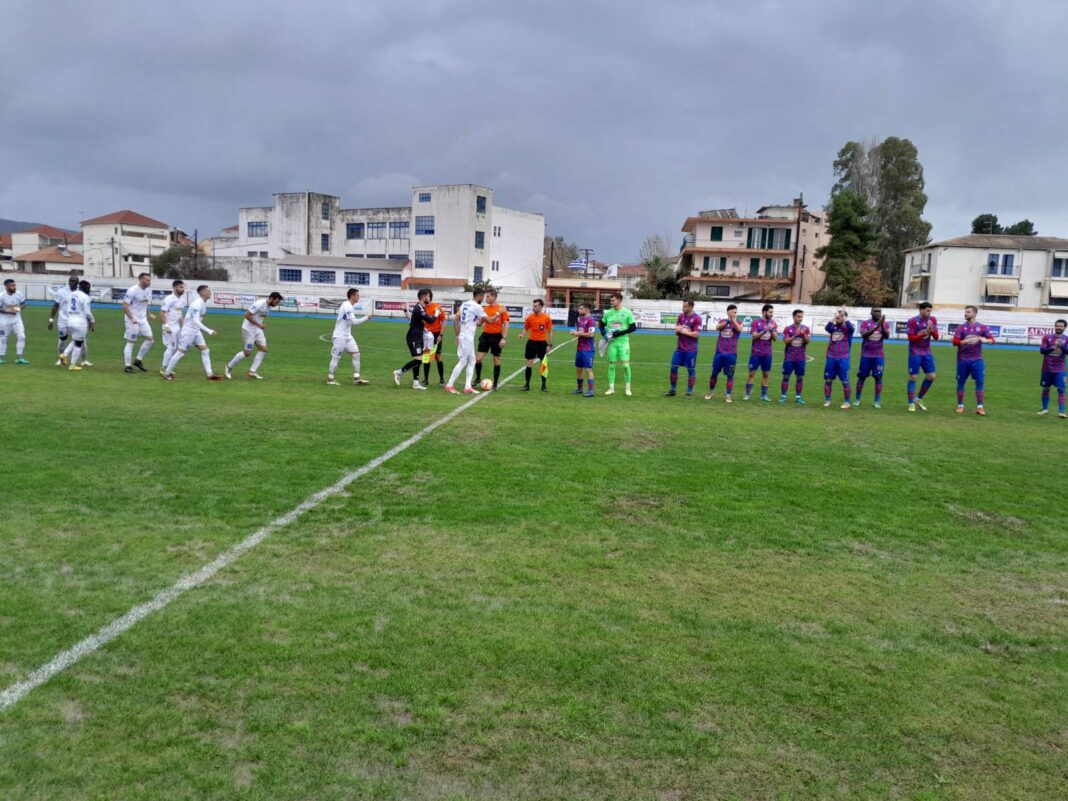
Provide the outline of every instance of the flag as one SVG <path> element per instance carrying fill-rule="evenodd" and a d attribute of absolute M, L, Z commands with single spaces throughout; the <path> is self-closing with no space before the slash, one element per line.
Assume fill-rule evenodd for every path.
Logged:
<path fill-rule="evenodd" d="M 588 265 L 586 259 L 581 258 L 577 258 L 568 264 L 568 269 L 575 270 L 580 270 L 585 271 Z"/>
<path fill-rule="evenodd" d="M 540 377 L 544 378 L 548 378 L 549 371 L 548 356 L 546 355 L 541 361 L 538 369 L 538 373 Z"/>

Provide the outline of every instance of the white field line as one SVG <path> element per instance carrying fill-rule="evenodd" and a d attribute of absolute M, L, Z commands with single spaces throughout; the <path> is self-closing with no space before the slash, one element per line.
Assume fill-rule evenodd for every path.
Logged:
<path fill-rule="evenodd" d="M 327 500 L 341 493 L 354 482 L 419 442 L 432 432 L 448 423 L 491 393 L 484 393 L 472 398 L 384 453 L 344 476 L 332 485 L 315 493 L 288 512 L 270 522 L 224 552 L 215 559 L 194 572 L 186 575 L 145 603 L 134 607 L 71 647 L 63 651 L 16 683 L 0 692 L 0 710 L 11 708 L 32 691 L 49 681 L 53 677 L 96 651 L 153 613 L 159 611 L 186 592 L 204 584 L 220 571 L 260 544 L 277 531 L 286 527 Z M 504 378 L 500 383 L 505 384 L 517 377 L 525 368 L 520 368 Z"/>

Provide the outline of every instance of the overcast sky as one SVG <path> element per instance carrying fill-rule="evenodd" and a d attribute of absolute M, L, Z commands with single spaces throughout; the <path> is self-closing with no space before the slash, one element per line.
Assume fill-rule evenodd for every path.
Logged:
<path fill-rule="evenodd" d="M 787 202 L 801 191 L 814 207 L 826 203 L 835 151 L 847 140 L 896 135 L 913 139 L 926 171 L 929 219 L 936 239 L 964 233 L 976 213 L 993 210 L 1005 222 L 1029 216 L 1042 234 L 1068 236 L 1068 99 L 1065 81 L 1068 4 L 1061 0 L 902 0 L 880 4 L 858 0 L 600 1 L 405 0 L 345 2 L 145 2 L 0 0 L 0 216 L 76 227 L 80 219 L 127 207 L 204 236 L 235 222 L 238 206 L 270 205 L 272 192 L 312 190 L 340 195 L 343 206 L 407 205 L 412 184 L 477 183 L 494 187 L 496 204 L 545 213 L 549 233 L 592 247 L 602 260 L 633 261 L 646 234 L 668 231 L 677 243 L 683 218 L 699 209 Z"/>

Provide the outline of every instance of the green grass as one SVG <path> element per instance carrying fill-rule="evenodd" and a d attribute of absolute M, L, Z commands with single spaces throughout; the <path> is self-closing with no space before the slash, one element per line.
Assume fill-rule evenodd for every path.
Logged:
<path fill-rule="evenodd" d="M 550 395 L 519 393 L 515 384 L 482 402 L 266 542 L 206 585 L 184 596 L 0 714 L 0 799 L 1049 799 L 1063 795 L 1068 744 L 1068 553 L 1064 531 L 1065 422 L 1037 416 L 1038 353 L 991 349 L 988 355 L 988 418 L 954 414 L 953 352 L 936 348 L 940 374 L 925 415 L 904 411 L 903 348 L 890 346 L 884 410 L 820 408 L 821 377 L 809 376 L 806 407 L 663 399 L 672 338 L 637 336 L 634 398 L 573 398 L 569 349 L 553 361 Z M 41 309 L 29 311 L 31 367 L 0 367 L 4 451 L 0 522 L 0 687 L 9 685 L 63 649 L 203 564 L 268 521 L 456 407 L 457 398 L 392 386 L 388 372 L 405 360 L 402 326 L 377 322 L 357 329 L 371 387 L 325 387 L 330 320 L 272 319 L 264 382 L 206 383 L 195 355 L 183 361 L 176 383 L 122 374 L 119 315 L 105 310 L 91 345 L 95 368 L 75 375 L 57 369 Z M 210 341 L 217 370 L 237 348 L 239 317 L 213 317 L 222 334 Z M 711 340 L 703 342 L 699 389 L 706 383 Z M 520 366 L 513 341 L 504 370 Z"/>

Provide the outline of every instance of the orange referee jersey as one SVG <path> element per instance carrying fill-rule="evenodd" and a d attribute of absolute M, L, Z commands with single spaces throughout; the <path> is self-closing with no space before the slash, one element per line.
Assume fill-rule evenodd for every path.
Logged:
<path fill-rule="evenodd" d="M 487 305 L 483 307 L 484 313 L 487 318 L 491 317 L 499 313 L 501 317 L 495 322 L 486 322 L 483 327 L 484 334 L 501 334 L 510 321 L 510 316 L 507 310 L 502 306 L 498 304 L 493 305 Z"/>
<path fill-rule="evenodd" d="M 540 314 L 533 313 L 527 317 L 524 324 L 524 328 L 529 332 L 529 339 L 533 341 L 546 341 L 549 333 L 552 329 L 552 319 L 544 312 Z"/>
<path fill-rule="evenodd" d="M 425 305 L 425 309 L 427 314 L 435 318 L 434 322 L 425 324 L 425 330 L 435 334 L 441 333 L 443 324 L 445 319 L 445 315 L 440 304 L 431 302 Z"/>

